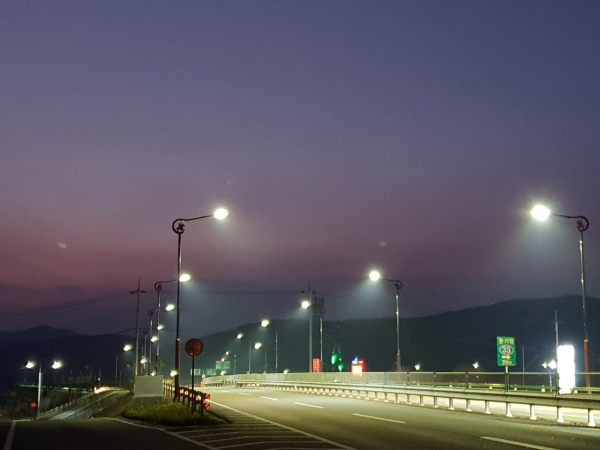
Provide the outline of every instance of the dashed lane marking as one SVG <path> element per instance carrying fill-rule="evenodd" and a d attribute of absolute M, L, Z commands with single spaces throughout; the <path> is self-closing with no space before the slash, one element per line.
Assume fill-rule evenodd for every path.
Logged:
<path fill-rule="evenodd" d="M 510 445 L 533 449 L 540 450 L 558 450 L 558 449 L 530 444 L 514 441 L 507 440 L 498 438 L 488 437 L 481 437 L 481 439 L 502 443 Z"/>
<path fill-rule="evenodd" d="M 391 422 L 395 423 L 406 424 L 406 422 L 398 420 L 384 418 L 373 416 L 366 415 L 355 413 L 352 414 L 352 415 L 364 418 L 374 419 L 377 420 Z"/>
<path fill-rule="evenodd" d="M 320 406 L 314 405 L 298 402 L 294 402 L 294 404 L 315 408 L 324 409 L 324 407 Z"/>

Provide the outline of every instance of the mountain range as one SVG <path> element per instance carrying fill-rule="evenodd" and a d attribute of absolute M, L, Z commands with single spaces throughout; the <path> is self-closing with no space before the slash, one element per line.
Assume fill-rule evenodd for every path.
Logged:
<path fill-rule="evenodd" d="M 575 348 L 577 369 L 583 371 L 582 351 L 584 338 L 581 296 L 566 296 L 558 298 L 514 300 L 423 317 L 400 319 L 401 356 L 403 369 L 413 371 L 418 363 L 421 371 L 439 371 L 470 370 L 476 361 L 481 371 L 500 371 L 496 363 L 496 336 L 512 336 L 516 339 L 518 362 L 513 371 L 539 372 L 543 370 L 541 364 L 555 358 L 556 324 L 559 344 L 573 344 Z M 36 382 L 36 374 L 23 367 L 28 360 L 44 360 L 59 354 L 66 366 L 55 376 L 57 380 L 81 376 L 114 382 L 116 357 L 126 342 L 131 342 L 131 337 L 120 335 L 89 336 L 47 326 L 41 326 L 21 331 L 0 333 L 0 377 L 5 385 L 18 381 Z M 194 335 L 203 341 L 204 351 L 195 361 L 195 368 L 214 369 L 221 358 L 230 362 L 229 372 L 246 373 L 251 355 L 251 372 L 274 371 L 277 359 L 277 371 L 307 372 L 309 367 L 309 320 L 273 320 L 266 329 L 256 323 L 204 336 L 199 331 Z M 352 358 L 363 358 L 369 371 L 394 371 L 396 356 L 396 321 L 394 316 L 375 319 L 335 321 L 324 320 L 322 331 L 323 371 L 334 370 L 329 361 L 334 347 L 339 348 L 348 371 Z M 600 299 L 587 297 L 587 313 L 592 371 L 600 371 Z M 313 319 L 313 358 L 320 358 L 321 347 L 319 319 Z M 130 379 L 132 357 L 128 355 L 119 362 L 118 378 Z M 188 383 L 192 360 L 182 351 L 182 382 Z M 161 347 L 166 366 L 162 373 L 167 375 L 173 356 Z M 256 341 L 262 344 L 260 349 L 253 348 Z M 182 347 L 188 337 L 183 336 Z M 242 339 L 235 338 L 241 332 Z"/>

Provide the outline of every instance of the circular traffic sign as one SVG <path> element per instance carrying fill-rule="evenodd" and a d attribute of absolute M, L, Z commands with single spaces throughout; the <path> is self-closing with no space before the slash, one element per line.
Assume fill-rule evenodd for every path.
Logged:
<path fill-rule="evenodd" d="M 192 357 L 194 357 L 198 356 L 202 353 L 203 349 L 203 345 L 202 341 L 196 338 L 192 338 L 187 341 L 185 345 L 185 350 L 188 355 Z"/>
<path fill-rule="evenodd" d="M 510 345 L 502 345 L 499 350 L 501 354 L 506 355 L 510 355 L 514 353 L 514 347 Z"/>

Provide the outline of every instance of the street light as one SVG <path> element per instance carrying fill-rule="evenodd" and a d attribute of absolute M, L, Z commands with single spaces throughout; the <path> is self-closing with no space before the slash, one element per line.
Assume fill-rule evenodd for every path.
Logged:
<path fill-rule="evenodd" d="M 548 368 L 549 379 L 549 383 L 550 387 L 552 387 L 552 383 L 551 370 L 552 370 L 556 369 L 557 365 L 555 360 L 551 360 L 550 362 L 546 362 L 546 361 L 541 365 L 545 368 L 544 369 Z"/>
<path fill-rule="evenodd" d="M 275 368 L 275 373 L 278 373 L 278 331 L 275 327 L 275 363 L 274 370 Z M 261 326 L 265 328 L 267 328 L 270 324 L 270 320 L 266 319 L 261 320 Z"/>
<path fill-rule="evenodd" d="M 369 278 L 373 281 L 377 281 L 381 279 L 393 283 L 396 290 L 396 294 L 395 298 L 396 304 L 396 345 L 397 349 L 396 362 L 396 371 L 399 372 L 401 371 L 401 363 L 400 340 L 400 323 L 399 300 L 399 291 L 403 286 L 401 281 L 396 279 L 392 279 L 382 278 L 380 273 L 376 270 L 370 271 Z"/>
<path fill-rule="evenodd" d="M 587 323 L 586 300 L 585 275 L 584 252 L 583 232 L 589 228 L 589 222 L 587 218 L 583 216 L 572 216 L 552 213 L 550 209 L 542 205 L 537 205 L 531 210 L 531 215 L 537 220 L 543 221 L 547 219 L 551 216 L 567 219 L 575 219 L 577 229 L 580 234 L 580 239 L 579 243 L 580 255 L 581 279 L 582 297 L 583 320 L 584 330 L 584 355 L 586 378 L 586 386 L 590 388 L 591 384 L 590 376 L 591 368 L 588 329 Z"/>
<path fill-rule="evenodd" d="M 319 321 L 319 343 L 320 348 L 319 367 L 318 371 L 322 371 L 323 363 L 323 323 L 324 303 L 324 297 L 313 297 L 314 291 L 311 291 L 309 285 L 309 299 L 301 302 L 302 309 L 309 309 L 309 372 L 314 372 L 313 359 L 313 319 L 315 315 L 318 315 Z"/>
<path fill-rule="evenodd" d="M 118 383 L 118 360 L 119 354 L 122 352 L 118 352 L 116 355 L 115 362 L 115 386 L 120 385 L 120 383 Z M 123 347 L 122 351 L 125 352 L 127 352 L 131 350 L 132 348 L 132 346 L 128 344 L 127 344 Z"/>
<path fill-rule="evenodd" d="M 309 296 L 310 300 L 303 300 L 301 303 L 301 308 L 309 310 L 309 356 L 308 354 L 309 362 L 309 367 L 308 372 L 313 372 L 313 367 L 312 363 L 313 355 L 312 356 L 313 349 L 312 334 L 313 336 L 312 323 L 313 316 L 312 305 L 312 293 L 313 292 L 309 291 Z"/>
<path fill-rule="evenodd" d="M 179 390 L 180 382 L 180 352 L 181 348 L 180 329 L 180 299 L 181 269 L 181 245 L 182 235 L 184 232 L 184 222 L 194 221 L 205 218 L 213 217 L 218 220 L 222 220 L 228 216 L 228 211 L 223 208 L 219 208 L 212 214 L 197 217 L 188 219 L 180 218 L 173 221 L 172 226 L 172 231 L 178 235 L 178 250 L 177 273 L 177 293 L 176 297 L 177 301 L 176 338 L 175 345 L 175 372 L 174 381 L 175 397 L 178 401 L 180 396 Z"/>
<path fill-rule="evenodd" d="M 159 348 L 159 332 L 165 327 L 160 322 L 161 300 L 160 296 L 162 289 L 162 285 L 168 283 L 173 282 L 178 280 L 174 279 L 171 279 L 173 280 L 159 281 L 154 284 L 154 288 L 157 292 L 157 315 L 156 336 L 156 340 L 153 341 L 154 337 L 152 337 L 151 342 L 156 342 L 155 363 L 155 368 L 156 374 L 160 374 L 161 365 L 160 361 Z M 182 274 L 179 278 L 179 282 L 188 282 L 192 277 L 188 274 Z M 170 308 L 168 307 L 173 305 L 167 305 L 166 310 L 169 311 L 175 307 Z"/>
<path fill-rule="evenodd" d="M 41 409 L 41 397 L 43 382 L 43 364 L 41 362 L 39 365 L 38 378 L 38 382 L 37 405 L 37 411 L 36 413 L 39 417 L 39 413 Z M 56 370 L 62 367 L 63 363 L 58 360 L 54 360 L 51 366 L 52 369 Z M 33 369 L 37 363 L 30 361 L 29 360 L 25 367 L 28 369 Z"/>

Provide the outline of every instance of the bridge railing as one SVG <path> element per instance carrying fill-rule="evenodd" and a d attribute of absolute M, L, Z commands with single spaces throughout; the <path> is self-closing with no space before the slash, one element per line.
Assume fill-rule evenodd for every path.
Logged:
<path fill-rule="evenodd" d="M 210 403 L 206 401 L 210 399 L 210 394 L 200 391 L 200 390 L 188 388 L 184 386 L 179 386 L 179 395 L 175 395 L 175 387 L 172 380 L 165 380 L 163 383 L 164 394 L 171 397 L 174 401 L 178 401 L 187 406 L 194 412 L 200 409 L 200 416 L 204 415 L 204 411 L 210 409 Z"/>
<path fill-rule="evenodd" d="M 548 377 L 548 373 L 520 374 L 513 375 L 512 379 L 504 373 L 418 373 L 363 373 L 360 377 L 347 373 L 247 374 L 206 378 L 203 383 L 206 386 L 231 386 L 258 388 L 292 390 L 297 392 L 388 401 L 411 404 L 414 398 L 418 396 L 420 406 L 425 406 L 424 399 L 429 398 L 434 408 L 438 408 L 440 398 L 447 400 L 448 408 L 454 410 L 454 400 L 464 401 L 466 411 L 472 411 L 471 402 L 483 402 L 485 414 L 491 414 L 490 403 L 495 402 L 504 403 L 506 417 L 512 417 L 511 404 L 528 405 L 531 420 L 536 420 L 536 406 L 543 406 L 555 408 L 557 422 L 564 423 L 564 408 L 573 408 L 587 411 L 588 426 L 595 427 L 594 411 L 600 411 L 600 396 L 590 394 L 599 391 L 586 390 L 586 395 L 576 393 L 559 396 L 556 389 L 528 383 L 535 383 Z"/>
<path fill-rule="evenodd" d="M 331 372 L 309 373 L 244 374 L 219 376 L 207 378 L 203 381 L 205 385 L 216 384 L 232 385 L 244 380 L 315 382 L 327 382 L 353 384 L 369 384 L 415 386 L 447 387 L 473 389 L 497 389 L 557 393 L 557 384 L 558 378 L 556 372 L 511 372 L 507 374 L 503 372 L 419 372 L 365 372 L 358 376 L 348 372 L 339 373 Z M 579 373 L 576 377 L 577 384 L 571 393 L 578 394 L 600 394 L 600 377 L 600 373 Z M 592 382 L 589 388 L 585 386 L 588 375 Z"/>

